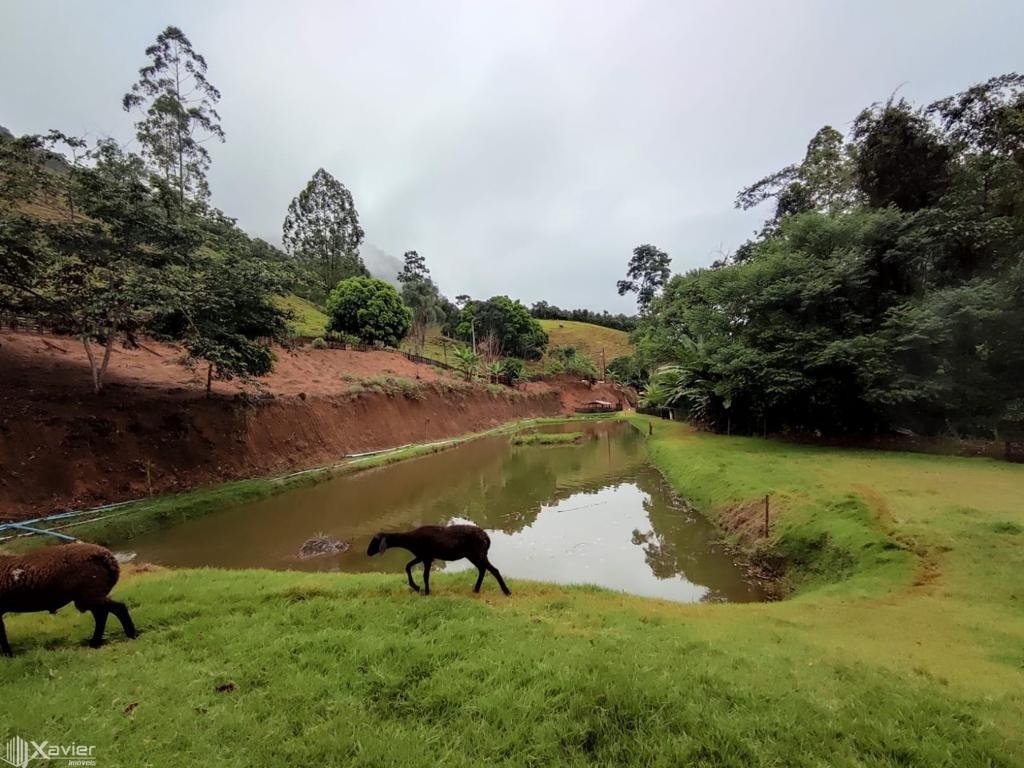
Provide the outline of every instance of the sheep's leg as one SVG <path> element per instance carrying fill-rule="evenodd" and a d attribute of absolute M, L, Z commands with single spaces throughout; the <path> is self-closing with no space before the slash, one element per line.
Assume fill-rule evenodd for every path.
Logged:
<path fill-rule="evenodd" d="M 423 561 L 424 567 L 424 571 L 423 575 L 424 583 L 424 595 L 430 595 L 429 580 L 430 570 L 432 563 L 432 559 L 426 559 Z"/>
<path fill-rule="evenodd" d="M 506 596 L 510 595 L 511 593 L 504 581 L 498 569 L 488 562 L 487 563 L 487 568 L 494 576 L 498 582 L 501 589 Z"/>
<path fill-rule="evenodd" d="M 128 609 L 123 603 L 108 599 L 106 606 L 110 612 L 115 615 L 123 627 L 125 634 L 128 638 L 135 638 L 137 635 L 137 631 L 131 618 Z"/>
<path fill-rule="evenodd" d="M 103 637 L 109 610 L 105 604 L 97 607 L 90 609 L 95 621 L 95 630 L 92 638 L 90 639 L 89 644 L 92 648 L 99 648 L 103 643 Z"/>
<path fill-rule="evenodd" d="M 421 562 L 421 558 L 417 557 L 408 563 L 406 567 L 406 571 L 409 585 L 414 591 L 419 592 L 419 587 L 414 581 L 411 570 L 413 566 Z"/>
<path fill-rule="evenodd" d="M 13 654 L 7 638 L 5 627 L 2 614 L 0 614 L 0 651 L 4 656 L 11 657 Z"/>
<path fill-rule="evenodd" d="M 486 559 L 481 560 L 479 559 L 469 558 L 472 565 L 478 569 L 478 577 L 475 585 L 473 589 L 474 593 L 479 593 L 484 578 L 486 573 Z"/>

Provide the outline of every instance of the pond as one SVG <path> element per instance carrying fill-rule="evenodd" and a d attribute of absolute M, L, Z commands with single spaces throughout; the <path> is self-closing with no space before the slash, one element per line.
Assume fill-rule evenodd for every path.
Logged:
<path fill-rule="evenodd" d="M 425 524 L 472 522 L 488 530 L 492 541 L 490 558 L 505 576 L 554 582 L 594 584 L 634 594 L 685 602 L 746 602 L 763 598 L 722 545 L 714 526 L 676 497 L 656 469 L 648 462 L 642 438 L 630 425 L 612 420 L 546 426 L 540 432 L 584 432 L 582 440 L 576 444 L 514 445 L 508 436 L 483 437 L 441 452 L 351 474 L 216 513 L 136 538 L 131 545 L 139 560 L 177 567 L 269 568 L 352 572 L 385 571 L 404 581 L 403 567 L 412 556 L 399 549 L 371 559 L 365 554 L 369 540 L 375 532 L 402 530 Z M 297 556 L 304 541 L 321 534 L 351 543 L 348 550 L 306 560 Z M 466 560 L 445 564 L 435 560 L 434 570 L 459 571 L 473 568 Z M 489 576 L 483 589 L 498 589 Z"/>

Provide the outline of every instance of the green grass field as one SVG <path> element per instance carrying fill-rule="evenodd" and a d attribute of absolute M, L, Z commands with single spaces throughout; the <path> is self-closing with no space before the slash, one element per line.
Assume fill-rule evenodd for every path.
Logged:
<path fill-rule="evenodd" d="M 610 362 L 617 357 L 633 354 L 633 349 L 626 332 L 577 321 L 551 320 L 538 320 L 549 337 L 549 348 L 560 346 L 572 346 L 584 352 L 600 366 L 602 350 L 604 350 L 606 362 Z"/>
<path fill-rule="evenodd" d="M 290 295 L 286 297 L 275 297 L 274 302 L 279 308 L 291 310 L 294 316 L 289 325 L 292 332 L 296 336 L 317 338 L 324 335 L 328 318 L 316 305 L 295 295 Z"/>
<path fill-rule="evenodd" d="M 0 722 L 27 738 L 96 744 L 98 765 L 420 765 L 911 766 L 1024 766 L 1024 525 L 1024 467 L 985 460 L 814 448 L 761 440 L 696 434 L 674 423 L 654 421 L 650 455 L 676 489 L 711 516 L 724 519 L 770 492 L 773 512 L 771 545 L 754 546 L 765 559 L 785 555 L 793 598 L 774 604 L 684 605 L 641 599 L 588 587 L 561 587 L 512 580 L 513 597 L 504 598 L 489 578 L 481 595 L 472 595 L 472 574 L 436 575 L 431 598 L 409 593 L 403 576 L 200 571 L 158 572 L 130 576 L 116 591 L 131 607 L 143 635 L 126 642 L 113 621 L 108 646 L 96 652 L 79 646 L 92 621 L 70 610 L 49 615 L 7 615 L 15 659 L 0 659 Z"/>
<path fill-rule="evenodd" d="M 632 354 L 633 348 L 625 332 L 578 321 L 538 320 L 549 336 L 549 349 L 564 346 L 572 346 L 584 352 L 600 366 L 602 348 L 605 352 L 606 362 L 610 362 L 617 357 Z M 433 327 L 428 330 L 423 352 L 424 356 L 444 362 L 447 353 L 447 363 L 454 364 L 453 350 L 459 343 L 444 340 L 438 328 Z M 412 338 L 408 337 L 400 345 L 402 350 L 413 352 L 417 351 Z"/>

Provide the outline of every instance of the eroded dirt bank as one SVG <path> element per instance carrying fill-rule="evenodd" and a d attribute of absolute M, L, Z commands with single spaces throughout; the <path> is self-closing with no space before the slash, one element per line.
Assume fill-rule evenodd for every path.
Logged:
<path fill-rule="evenodd" d="M 107 391 L 98 397 L 91 393 L 83 351 L 72 339 L 3 333 L 0 337 L 0 518 L 18 519 L 80 507 L 197 487 L 225 480 L 259 476 L 328 464 L 345 455 L 484 430 L 511 420 L 561 414 L 589 398 L 616 399 L 612 389 L 568 382 L 533 384 L 523 391 L 471 386 L 395 354 L 319 350 L 280 354 L 277 372 L 263 383 L 264 392 L 254 398 L 234 383 L 219 383 L 209 400 L 185 368 L 173 348 L 147 343 L 148 350 L 116 351 Z"/>

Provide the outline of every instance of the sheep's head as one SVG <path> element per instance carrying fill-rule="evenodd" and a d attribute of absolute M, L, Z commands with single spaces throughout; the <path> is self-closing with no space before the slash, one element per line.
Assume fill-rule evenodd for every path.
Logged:
<path fill-rule="evenodd" d="M 367 555 L 372 556 L 384 553 L 387 548 L 386 538 L 384 534 L 378 533 L 372 538 L 367 550 Z"/>

